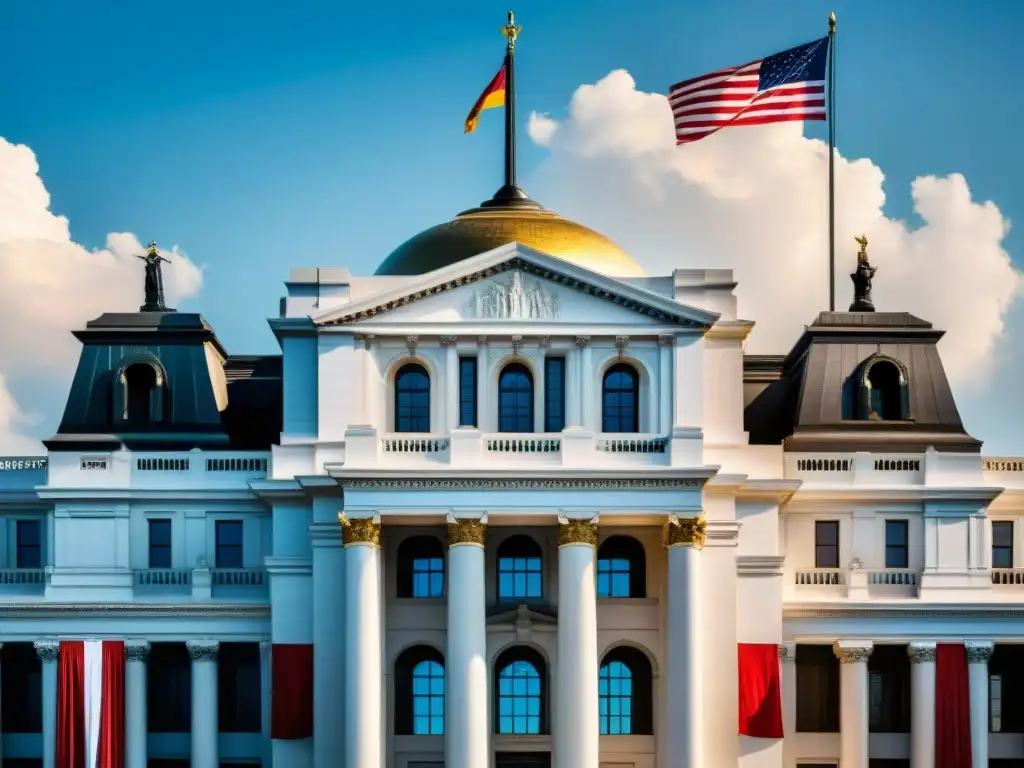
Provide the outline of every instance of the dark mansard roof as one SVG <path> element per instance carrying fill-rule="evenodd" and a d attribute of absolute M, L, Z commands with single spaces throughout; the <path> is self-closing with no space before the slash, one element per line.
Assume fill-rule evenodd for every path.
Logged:
<path fill-rule="evenodd" d="M 787 451 L 861 451 L 920 452 L 933 445 L 939 451 L 979 452 L 982 444 L 965 432 L 936 344 L 945 333 L 909 313 L 823 312 L 809 325 L 787 356 L 744 356 L 745 427 L 753 444 L 783 444 Z M 885 420 L 867 419 L 861 409 L 863 382 L 869 367 L 882 359 L 899 369 L 904 402 L 902 418 Z"/>
<path fill-rule="evenodd" d="M 92 321 L 74 335 L 84 344 L 57 435 L 44 442 L 49 450 L 115 450 L 123 446 L 132 449 L 172 450 L 211 449 L 266 450 L 279 440 L 281 428 L 281 356 L 229 356 L 204 318 L 200 314 L 153 311 L 133 313 L 107 313 Z M 118 417 L 124 406 L 122 374 L 136 363 L 150 367 L 160 384 L 160 417 L 141 424 Z"/>

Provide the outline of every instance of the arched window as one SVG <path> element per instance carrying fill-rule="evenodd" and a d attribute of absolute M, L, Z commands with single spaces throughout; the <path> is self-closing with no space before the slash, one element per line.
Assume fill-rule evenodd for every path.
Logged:
<path fill-rule="evenodd" d="M 501 542 L 497 550 L 498 578 L 497 588 L 499 601 L 514 602 L 542 598 L 542 553 L 539 545 L 527 535 L 515 535 Z"/>
<path fill-rule="evenodd" d="M 506 650 L 498 658 L 495 665 L 495 722 L 497 734 L 547 734 L 547 672 L 544 660 L 540 653 L 528 647 L 517 646 Z"/>
<path fill-rule="evenodd" d="M 887 421 L 903 419 L 902 375 L 897 366 L 888 360 L 878 360 L 870 364 L 866 372 L 865 382 L 868 393 L 868 418 Z"/>
<path fill-rule="evenodd" d="M 439 735 L 444 733 L 445 691 L 444 659 L 440 652 L 428 646 L 415 646 L 404 650 L 395 662 L 395 696 L 394 725 L 396 735 Z"/>
<path fill-rule="evenodd" d="M 650 662 L 644 653 L 634 648 L 620 646 L 609 651 L 601 663 L 599 671 L 599 733 L 604 735 L 653 734 L 653 718 L 652 673 Z"/>
<path fill-rule="evenodd" d="M 427 372 L 420 364 L 409 364 L 402 367 L 398 372 L 395 379 L 395 433 L 430 433 L 430 380 Z"/>
<path fill-rule="evenodd" d="M 646 575 L 645 552 L 642 544 L 631 536 L 611 536 L 600 544 L 597 554 L 597 597 L 608 597 L 639 598 L 645 597 L 646 587 Z"/>
<path fill-rule="evenodd" d="M 604 376 L 602 390 L 602 431 L 608 433 L 635 433 L 639 431 L 639 378 L 635 369 L 629 365 L 621 363 L 610 367 Z"/>
<path fill-rule="evenodd" d="M 499 432 L 508 433 L 530 433 L 534 432 L 533 389 L 533 378 L 528 368 L 521 363 L 511 363 L 502 370 L 499 377 Z"/>
<path fill-rule="evenodd" d="M 397 597 L 402 598 L 435 598 L 442 597 L 444 593 L 444 546 L 437 537 L 422 535 L 424 536 L 411 536 L 403 540 L 397 549 Z"/>
<path fill-rule="evenodd" d="M 122 362 L 115 374 L 113 403 L 115 422 L 126 423 L 131 427 L 140 428 L 164 421 L 165 414 L 164 405 L 165 377 L 161 366 L 154 356 L 145 355 L 130 358 Z"/>

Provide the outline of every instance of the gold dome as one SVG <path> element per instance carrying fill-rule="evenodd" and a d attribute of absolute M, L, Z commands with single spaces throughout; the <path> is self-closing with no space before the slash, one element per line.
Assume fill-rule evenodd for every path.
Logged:
<path fill-rule="evenodd" d="M 591 270 L 613 277 L 636 277 L 645 275 L 643 268 L 630 256 L 606 237 L 588 228 L 542 208 L 495 204 L 491 200 L 481 207 L 461 213 L 451 221 L 430 228 L 411 238 L 392 252 L 376 271 L 376 275 L 419 275 L 450 265 L 506 244 L 516 242 Z"/>

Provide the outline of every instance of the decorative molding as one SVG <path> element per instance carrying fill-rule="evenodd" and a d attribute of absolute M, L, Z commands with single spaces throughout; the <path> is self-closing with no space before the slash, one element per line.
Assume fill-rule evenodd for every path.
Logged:
<path fill-rule="evenodd" d="M 833 646 L 834 653 L 841 664 L 848 663 L 866 663 L 870 657 L 873 649 L 872 645 L 845 645 L 837 642 Z"/>
<path fill-rule="evenodd" d="M 518 335 L 516 336 L 512 336 L 511 342 L 512 342 L 513 355 L 519 355 L 520 352 L 523 345 L 523 337 Z"/>
<path fill-rule="evenodd" d="M 785 556 L 770 556 L 749 555 L 736 557 L 737 574 L 742 576 L 759 577 L 783 576 L 783 568 L 785 560 Z"/>
<path fill-rule="evenodd" d="M 702 482 L 692 479 L 614 479 L 528 478 L 506 479 L 485 478 L 475 479 L 381 479 L 342 479 L 341 483 L 344 488 L 352 490 L 514 490 L 530 489 L 562 490 L 699 489 Z"/>
<path fill-rule="evenodd" d="M 151 649 L 150 643 L 145 640 L 129 640 L 125 642 L 125 658 L 126 662 L 146 662 Z"/>
<path fill-rule="evenodd" d="M 200 661 L 216 661 L 220 643 L 218 641 L 209 639 L 186 640 L 186 645 L 190 658 L 193 662 Z"/>
<path fill-rule="evenodd" d="M 415 356 L 419 340 L 417 335 L 410 335 L 406 337 L 406 345 L 408 352 L 409 356 Z"/>
<path fill-rule="evenodd" d="M 590 520 L 570 519 L 559 517 L 559 529 L 558 546 L 585 545 L 596 547 L 597 543 L 597 524 Z"/>
<path fill-rule="evenodd" d="M 538 336 L 538 347 L 541 349 L 546 349 L 550 348 L 551 338 L 550 336 Z"/>
<path fill-rule="evenodd" d="M 991 643 L 977 643 L 965 642 L 964 645 L 968 664 L 988 664 L 994 651 L 994 645 Z"/>
<path fill-rule="evenodd" d="M 615 344 L 618 356 L 623 357 L 628 350 L 629 342 L 629 336 L 615 336 Z"/>
<path fill-rule="evenodd" d="M 706 521 L 703 517 L 679 517 L 672 515 L 665 525 L 664 531 L 665 547 L 670 548 L 677 546 L 690 546 L 696 549 L 702 549 L 705 543 L 707 530 Z"/>
<path fill-rule="evenodd" d="M 312 546 L 342 546 L 342 527 L 340 522 L 328 523 L 311 523 L 308 528 L 310 538 Z"/>
<path fill-rule="evenodd" d="M 364 348 L 366 351 L 370 351 L 375 337 L 374 334 L 355 334 L 355 340 L 363 342 Z"/>
<path fill-rule="evenodd" d="M 529 320 L 533 319 L 554 320 L 559 317 L 560 308 L 557 294 L 549 290 L 538 280 L 525 280 L 523 270 L 512 267 L 506 280 L 497 279 L 488 286 L 473 292 L 468 304 L 469 312 L 474 318 L 492 320 Z"/>
<path fill-rule="evenodd" d="M 783 608 L 783 619 L 926 619 L 1024 619 L 1024 603 L 1019 606 L 995 608 L 972 608 L 968 607 L 946 608 L 923 608 L 917 609 L 897 608 L 825 607 L 820 608 L 801 605 Z"/>
<path fill-rule="evenodd" d="M 445 347 L 453 346 L 453 345 L 457 344 L 458 337 L 454 336 L 440 336 L 440 344 Z"/>
<path fill-rule="evenodd" d="M 928 663 L 934 663 L 936 659 L 936 649 L 935 644 L 930 644 L 912 643 L 907 646 L 907 652 L 911 664 Z"/>
<path fill-rule="evenodd" d="M 205 603 L 119 603 L 113 604 L 89 603 L 59 604 L 43 603 L 23 604 L 0 606 L 0 619 L 32 619 L 61 617 L 66 618 L 87 616 L 93 618 L 185 618 L 267 619 L 270 615 L 270 605 L 265 603 L 242 604 L 232 603 L 217 604 Z"/>
<path fill-rule="evenodd" d="M 482 335 L 477 337 L 477 343 L 478 347 L 485 348 L 489 345 L 489 340 L 487 336 Z"/>
<path fill-rule="evenodd" d="M 575 342 L 578 347 L 582 349 L 591 346 L 591 336 L 575 336 Z"/>
<path fill-rule="evenodd" d="M 448 538 L 449 546 L 472 545 L 483 547 L 485 543 L 487 525 L 484 521 L 473 519 L 456 519 L 448 523 Z"/>
<path fill-rule="evenodd" d="M 379 521 L 371 517 L 351 519 L 339 512 L 339 521 L 342 526 L 342 539 L 345 547 L 361 545 L 376 547 L 380 546 L 381 527 Z"/>
<path fill-rule="evenodd" d="M 675 345 L 675 338 L 673 335 L 663 334 L 658 336 L 658 342 L 659 346 L 666 347 L 670 347 Z"/>
<path fill-rule="evenodd" d="M 59 641 L 55 640 L 38 640 L 33 643 L 36 652 L 39 659 L 42 663 L 54 663 L 58 661 L 60 648 Z"/>

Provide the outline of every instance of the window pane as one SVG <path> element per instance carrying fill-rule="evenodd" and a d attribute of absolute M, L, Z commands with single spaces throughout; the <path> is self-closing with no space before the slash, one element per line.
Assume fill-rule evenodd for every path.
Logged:
<path fill-rule="evenodd" d="M 426 370 L 418 365 L 407 365 L 401 369 L 396 377 L 395 388 L 395 431 L 401 433 L 430 433 L 430 381 Z"/>
<path fill-rule="evenodd" d="M 431 598 L 443 596 L 443 560 L 439 558 L 418 558 L 413 560 L 413 585 L 412 598 Z"/>
<path fill-rule="evenodd" d="M 242 521 L 217 521 L 216 526 L 216 568 L 243 568 L 242 530 Z"/>
<path fill-rule="evenodd" d="M 906 546 L 908 535 L 908 525 L 906 521 L 886 521 L 886 542 L 887 546 Z"/>
<path fill-rule="evenodd" d="M 34 520 L 17 521 L 16 533 L 17 539 L 17 546 L 16 559 L 18 568 L 38 569 L 42 567 L 42 551 L 40 543 L 41 537 L 41 522 Z"/>
<path fill-rule="evenodd" d="M 533 665 L 525 661 L 514 661 L 499 672 L 498 724 L 500 733 L 525 734 L 540 734 L 541 687 L 539 674 Z"/>
<path fill-rule="evenodd" d="M 839 551 L 838 542 L 839 525 L 838 521 L 815 521 L 815 568 L 839 568 Z"/>
<path fill-rule="evenodd" d="M 499 378 L 499 432 L 530 433 L 534 431 L 533 426 L 533 381 L 528 369 L 521 364 L 513 363 L 504 368 Z"/>
<path fill-rule="evenodd" d="M 564 430 L 565 422 L 565 362 L 564 358 L 550 357 L 545 359 L 545 432 L 558 432 Z"/>
<path fill-rule="evenodd" d="M 413 734 L 418 735 L 443 735 L 445 680 L 443 665 L 433 661 L 422 661 L 413 668 Z"/>
<path fill-rule="evenodd" d="M 476 387 L 477 383 L 477 360 L 473 358 L 460 358 L 459 378 L 460 408 L 460 426 L 477 426 L 477 419 Z"/>
<path fill-rule="evenodd" d="M 601 734 L 631 734 L 632 687 L 632 671 L 623 663 L 616 660 L 602 666 L 599 672 L 599 726 Z"/>
<path fill-rule="evenodd" d="M 599 597 L 623 597 L 628 598 L 630 594 L 630 586 L 629 561 L 622 559 L 598 559 L 598 570 L 597 593 Z"/>
<path fill-rule="evenodd" d="M 612 367 L 604 377 L 602 395 L 603 431 L 613 433 L 638 432 L 639 379 L 635 371 L 628 365 L 621 364 Z"/>
<path fill-rule="evenodd" d="M 541 598 L 541 567 L 539 558 L 515 558 L 501 557 L 499 561 L 499 599 Z"/>
<path fill-rule="evenodd" d="M 1014 564 L 1013 547 L 1013 521 L 1007 521 L 992 522 L 992 568 L 1012 568 Z"/>
<path fill-rule="evenodd" d="M 169 547 L 171 544 L 171 520 L 149 520 L 149 540 L 151 546 L 162 546 Z"/>

